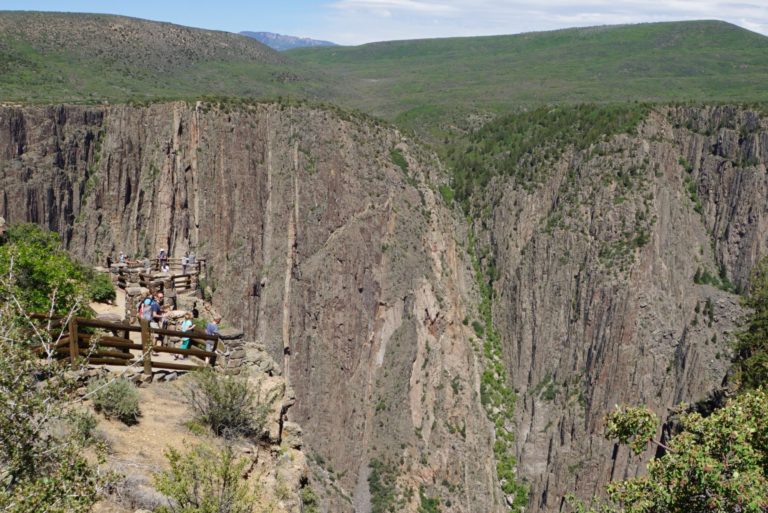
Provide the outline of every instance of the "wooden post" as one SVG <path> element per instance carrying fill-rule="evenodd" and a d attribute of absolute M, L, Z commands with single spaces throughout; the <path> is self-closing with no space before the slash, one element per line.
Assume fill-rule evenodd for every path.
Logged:
<path fill-rule="evenodd" d="M 218 338 L 217 340 L 213 341 L 213 346 L 212 350 L 214 354 L 214 355 L 209 358 L 209 364 L 211 367 L 215 367 L 217 357 L 216 353 L 219 342 Z"/>
<path fill-rule="evenodd" d="M 149 328 L 149 321 L 143 320 L 140 321 L 141 329 L 141 337 L 143 357 L 143 370 L 145 374 L 150 375 L 152 374 L 152 366 L 151 355 L 153 347 L 152 346 L 151 334 Z"/>
<path fill-rule="evenodd" d="M 69 348 L 71 364 L 74 365 L 76 362 L 78 355 L 78 329 L 76 317 L 72 316 L 69 322 Z"/>
<path fill-rule="evenodd" d="M 122 339 L 123 338 L 130 341 L 130 333 L 128 330 L 124 330 Z M 130 349 L 126 348 L 125 348 L 122 350 L 126 353 L 130 354 Z"/>

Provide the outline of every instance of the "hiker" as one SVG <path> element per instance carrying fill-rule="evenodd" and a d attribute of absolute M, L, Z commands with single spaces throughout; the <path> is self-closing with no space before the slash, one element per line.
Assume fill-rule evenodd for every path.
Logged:
<path fill-rule="evenodd" d="M 191 311 L 193 318 L 198 318 L 199 316 L 199 311 L 197 308 L 197 302 L 193 302 L 193 307 Z"/>
<path fill-rule="evenodd" d="M 187 274 L 187 270 L 189 262 L 189 254 L 187 251 L 181 259 L 182 274 L 185 275 Z"/>
<path fill-rule="evenodd" d="M 157 329 L 161 328 L 164 318 L 162 314 L 162 310 L 160 303 L 163 299 L 163 292 L 158 292 L 153 296 L 149 296 L 142 301 L 139 313 L 140 318 L 145 321 L 149 321 L 150 328 Z M 156 341 L 162 344 L 163 337 L 162 335 L 157 335 Z"/>
<path fill-rule="evenodd" d="M 214 317 L 212 322 L 207 323 L 206 328 L 206 334 L 210 336 L 217 336 L 219 331 L 219 324 L 221 323 L 222 317 L 218 315 Z M 214 350 L 214 341 L 210 340 L 206 340 L 206 351 L 210 352 Z"/>
<path fill-rule="evenodd" d="M 184 317 L 184 320 L 181 324 L 180 331 L 185 332 L 191 331 L 193 327 L 192 314 L 191 312 L 187 312 Z M 190 349 L 191 341 L 189 337 L 182 337 L 181 342 L 180 349 Z M 187 359 L 187 355 L 174 355 L 174 359 Z"/>
<path fill-rule="evenodd" d="M 112 264 L 113 262 L 112 255 L 110 254 L 108 254 L 106 258 L 106 265 L 107 269 L 111 269 Z"/>
<path fill-rule="evenodd" d="M 164 248 L 161 248 L 158 255 L 158 268 L 161 269 L 163 268 L 167 260 L 167 255 Z"/>
<path fill-rule="evenodd" d="M 124 264 L 126 263 L 126 258 L 124 253 L 122 252 L 120 252 L 119 257 L 119 263 Z"/>

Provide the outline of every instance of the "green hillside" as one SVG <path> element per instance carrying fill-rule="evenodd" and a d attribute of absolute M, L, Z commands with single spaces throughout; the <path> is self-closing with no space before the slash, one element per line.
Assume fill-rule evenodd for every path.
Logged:
<path fill-rule="evenodd" d="M 723 22 L 711 21 L 664 23 L 572 29 L 518 35 L 387 42 L 351 47 L 319 47 L 277 52 L 252 39 L 238 35 L 111 15 L 28 12 L 0 12 L 0 102 L 90 102 L 193 98 L 206 95 L 262 98 L 280 96 L 325 100 L 394 120 L 405 126 L 433 129 L 454 119 L 464 124 L 469 113 L 501 113 L 550 103 L 603 103 L 633 101 L 755 102 L 768 100 L 768 38 Z"/>
<path fill-rule="evenodd" d="M 333 47 L 289 50 L 286 55 L 336 76 L 347 89 L 346 96 L 354 107 L 406 123 L 414 118 L 442 117 L 454 110 L 481 110 L 500 111 L 547 103 L 562 103 L 634 101 L 763 101 L 768 99 L 768 38 L 724 22 L 698 21 L 571 29 L 518 35 L 387 42 L 351 47 Z"/>
<path fill-rule="evenodd" d="M 0 101 L 48 102 L 69 101 L 119 101 L 143 99 L 197 97 L 203 95 L 218 95 L 263 97 L 289 94 L 301 96 L 328 97 L 328 88 L 315 72 L 308 72 L 303 67 L 253 39 L 229 33 L 204 30 L 119 16 L 105 15 L 31 12 L 0 12 Z"/>

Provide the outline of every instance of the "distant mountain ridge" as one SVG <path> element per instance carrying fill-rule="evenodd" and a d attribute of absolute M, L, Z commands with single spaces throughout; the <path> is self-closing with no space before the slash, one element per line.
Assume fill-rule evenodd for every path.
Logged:
<path fill-rule="evenodd" d="M 78 13 L 30 12 L 0 11 L 0 96 L 3 101 L 39 102 L 147 100 L 161 98 L 194 98 L 204 95 L 266 97 L 289 94 L 301 97 L 328 97 L 327 86 L 315 71 L 309 72 L 305 66 L 253 39 L 228 32 L 206 30 L 122 16 Z"/>
<path fill-rule="evenodd" d="M 269 32 L 260 32 L 242 31 L 240 34 L 254 39 L 276 50 L 281 51 L 297 48 L 324 46 L 338 46 L 337 44 L 329 41 L 317 40 L 309 38 L 285 35 Z"/>

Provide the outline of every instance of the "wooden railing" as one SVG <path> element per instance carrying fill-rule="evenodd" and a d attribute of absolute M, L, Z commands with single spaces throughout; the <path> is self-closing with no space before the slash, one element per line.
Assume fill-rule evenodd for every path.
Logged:
<path fill-rule="evenodd" d="M 186 290 L 195 290 L 198 285 L 198 273 L 184 274 L 171 274 L 168 276 L 154 276 L 150 274 L 143 273 L 139 273 L 139 277 L 138 284 L 142 287 L 148 288 L 152 290 L 163 290 L 163 283 L 165 279 L 169 279 L 173 280 L 174 288 L 181 291 Z M 126 288 L 128 281 L 125 274 L 119 273 L 117 277 L 117 286 L 124 289 Z"/>
<path fill-rule="evenodd" d="M 181 275 L 183 270 L 182 259 L 177 257 L 170 257 L 166 259 L 170 272 L 177 272 Z M 205 259 L 196 258 L 194 263 L 187 265 L 186 273 L 200 273 L 205 263 Z M 156 258 L 151 261 L 153 271 L 160 271 L 160 260 Z"/>
<path fill-rule="evenodd" d="M 74 365 L 80 357 L 95 365 L 142 366 L 145 373 L 150 374 L 153 368 L 176 370 L 192 370 L 209 365 L 213 367 L 216 363 L 219 338 L 195 331 L 181 331 L 155 328 L 151 328 L 148 321 L 141 321 L 139 326 L 121 323 L 75 317 L 71 317 L 68 322 L 63 318 L 34 313 L 29 315 L 33 319 L 49 321 L 50 333 L 53 343 L 48 347 L 40 345 L 33 348 L 36 353 L 45 354 L 50 351 L 54 358 L 69 358 Z M 190 348 L 186 349 L 153 345 L 153 335 L 190 338 Z M 185 364 L 161 361 L 152 359 L 153 352 L 195 357 L 199 363 Z M 113 335 L 94 334 L 83 331 L 83 328 L 95 328 L 109 331 Z M 141 333 L 141 344 L 130 339 L 130 333 Z M 212 352 L 205 349 L 205 341 L 213 341 Z M 139 355 L 133 355 L 132 350 L 142 351 Z"/>

